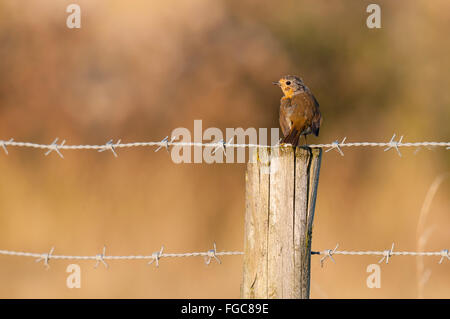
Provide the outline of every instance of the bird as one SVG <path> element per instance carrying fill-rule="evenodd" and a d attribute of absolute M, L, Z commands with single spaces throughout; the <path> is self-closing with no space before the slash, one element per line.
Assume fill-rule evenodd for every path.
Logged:
<path fill-rule="evenodd" d="M 279 120 L 283 136 L 281 143 L 286 144 L 290 144 L 294 147 L 300 146 L 300 136 L 304 135 L 305 143 L 307 143 L 306 136 L 310 134 L 319 135 L 319 130 L 322 123 L 322 117 L 319 108 L 319 104 L 309 88 L 305 85 L 300 77 L 291 75 L 281 77 L 281 79 L 273 83 L 281 88 L 284 95 L 281 99 L 280 103 Z"/>

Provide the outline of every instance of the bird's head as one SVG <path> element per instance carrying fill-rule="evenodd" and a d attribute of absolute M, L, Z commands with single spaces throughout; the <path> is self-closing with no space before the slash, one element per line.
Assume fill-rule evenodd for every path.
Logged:
<path fill-rule="evenodd" d="M 302 79 L 296 76 L 288 75 L 283 77 L 278 81 L 273 83 L 274 85 L 278 85 L 281 89 L 283 93 L 286 98 L 290 98 L 291 97 L 296 93 L 304 91 L 305 88 Z"/>

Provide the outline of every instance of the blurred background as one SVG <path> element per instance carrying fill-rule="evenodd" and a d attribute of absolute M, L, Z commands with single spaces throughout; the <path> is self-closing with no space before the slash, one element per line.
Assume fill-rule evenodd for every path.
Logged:
<path fill-rule="evenodd" d="M 395 132 L 407 141 L 447 141 L 450 134 L 450 41 L 450 1 L 376 1 L 382 8 L 382 29 L 366 28 L 366 7 L 372 1 L 281 1 L 241 0 L 109 1 L 0 0 L 0 139 L 50 144 L 56 136 L 70 144 L 102 144 L 111 139 L 127 142 L 161 140 L 177 127 L 193 128 L 194 119 L 203 119 L 203 128 L 278 127 L 278 110 L 281 91 L 270 83 L 286 74 L 301 75 L 320 103 L 324 119 L 319 138 L 309 138 L 309 143 L 328 143 L 346 136 L 348 141 L 387 142 Z M 215 240 L 218 250 L 243 250 L 245 199 L 245 164 L 174 164 L 165 150 L 155 153 L 153 148 L 120 149 L 118 159 L 106 152 L 64 150 L 64 161 L 54 153 L 45 158 L 43 150 L 9 148 L 9 156 L 0 153 L 0 249 L 44 253 L 55 245 L 55 254 L 96 255 L 107 245 L 107 255 L 151 254 L 164 245 L 167 252 L 207 251 Z M 385 250 L 395 241 L 395 250 L 417 251 L 419 237 L 428 231 L 429 237 L 423 247 L 427 252 L 450 248 L 449 177 L 442 181 L 421 227 L 417 227 L 424 199 L 433 181 L 450 170 L 450 153 L 444 149 L 403 149 L 401 159 L 394 150 L 383 152 L 381 148 L 347 148 L 343 158 L 335 151 L 324 153 L 316 211 L 312 250 L 333 249 L 337 242 L 342 250 Z M 31 258 L 0 256 L 0 298 L 239 298 L 242 275 L 242 256 L 222 257 L 222 265 L 205 265 L 202 258 L 161 259 L 159 269 L 142 261 L 109 261 L 109 269 L 93 267 L 94 262 L 81 262 L 81 289 L 66 288 L 66 267 L 70 262 L 51 259 L 49 271 Z M 337 256 L 321 269 L 318 256 L 312 256 L 311 298 L 450 298 L 450 261 L 438 265 L 439 257 L 424 257 L 424 269 L 418 271 L 418 257 L 395 257 L 381 267 L 381 289 L 366 288 L 367 266 L 380 260 L 375 256 Z M 73 1 L 82 7 L 82 29 L 66 28 L 66 7 Z"/>

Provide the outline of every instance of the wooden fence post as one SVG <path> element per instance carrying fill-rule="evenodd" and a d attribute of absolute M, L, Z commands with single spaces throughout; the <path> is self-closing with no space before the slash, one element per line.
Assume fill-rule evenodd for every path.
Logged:
<path fill-rule="evenodd" d="M 256 160 L 249 162 L 246 174 L 246 203 L 243 282 L 241 288 L 241 298 L 309 298 L 310 282 L 310 261 L 312 230 L 322 153 L 322 149 L 314 149 L 302 147 L 297 147 L 295 151 L 292 147 L 254 148 L 252 154 Z"/>

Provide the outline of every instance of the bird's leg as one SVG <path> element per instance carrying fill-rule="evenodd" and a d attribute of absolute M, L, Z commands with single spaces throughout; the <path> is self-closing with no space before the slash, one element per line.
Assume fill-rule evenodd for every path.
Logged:
<path fill-rule="evenodd" d="M 307 135 L 306 134 L 304 135 L 305 141 L 305 145 L 309 144 L 307 142 Z"/>

